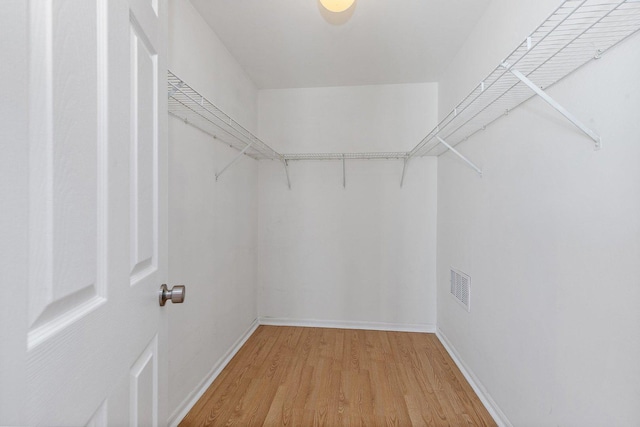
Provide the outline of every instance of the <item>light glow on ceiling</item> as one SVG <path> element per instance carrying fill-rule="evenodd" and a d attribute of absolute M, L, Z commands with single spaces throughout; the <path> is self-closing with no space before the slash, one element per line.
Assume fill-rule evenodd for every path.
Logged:
<path fill-rule="evenodd" d="M 344 12 L 352 6 L 355 0 L 320 0 L 320 2 L 328 11 L 336 13 Z"/>

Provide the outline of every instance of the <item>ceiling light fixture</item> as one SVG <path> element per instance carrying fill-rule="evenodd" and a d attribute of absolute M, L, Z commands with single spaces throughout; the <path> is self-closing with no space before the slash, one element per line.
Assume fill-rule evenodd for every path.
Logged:
<path fill-rule="evenodd" d="M 356 0 L 320 0 L 320 2 L 324 8 L 331 12 L 338 13 L 343 12 L 350 8 Z"/>

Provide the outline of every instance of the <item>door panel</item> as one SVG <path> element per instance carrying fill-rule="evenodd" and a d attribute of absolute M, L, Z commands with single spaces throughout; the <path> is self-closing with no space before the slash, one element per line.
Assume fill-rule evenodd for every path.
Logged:
<path fill-rule="evenodd" d="M 151 342 L 143 352 L 139 358 L 134 364 L 130 372 L 130 420 L 129 424 L 131 427 L 144 426 L 153 426 L 158 425 L 158 410 L 157 406 L 158 384 L 158 349 L 157 336 L 155 336 Z"/>
<path fill-rule="evenodd" d="M 153 273 L 157 268 L 157 217 L 158 213 L 157 174 L 157 122 L 158 118 L 157 56 L 143 30 L 132 15 L 131 26 L 131 136 L 130 182 L 131 202 L 131 285 Z"/>
<path fill-rule="evenodd" d="M 104 115 L 97 114 L 106 110 L 106 98 L 103 90 L 98 94 L 98 86 L 106 86 L 106 60 L 104 56 L 107 37 L 105 26 L 97 24 L 106 20 L 105 0 L 91 1 L 59 1 L 33 2 L 31 7 L 30 130 L 30 203 L 29 228 L 30 232 L 29 317 L 28 347 L 32 348 L 52 337 L 99 306 L 105 299 L 105 252 L 101 242 L 105 240 L 104 209 L 106 192 L 103 172 L 105 157 Z"/>
<path fill-rule="evenodd" d="M 107 185 L 106 178 L 106 82 L 107 0 L 79 1 L 50 0 L 30 3 L 29 32 L 30 36 L 29 99 L 29 245 L 27 367 L 27 419 L 29 424 L 48 423 L 83 424 L 105 399 L 107 375 L 114 372 L 113 366 L 101 371 L 94 366 L 106 349 L 98 333 L 108 318 L 107 304 L 106 198 Z M 64 386 L 64 402 L 58 391 Z"/>

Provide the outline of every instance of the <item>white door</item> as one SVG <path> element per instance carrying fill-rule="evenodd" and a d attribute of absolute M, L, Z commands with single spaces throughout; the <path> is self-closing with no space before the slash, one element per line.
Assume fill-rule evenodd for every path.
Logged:
<path fill-rule="evenodd" d="M 12 303 L 0 320 L 12 326 L 3 328 L 3 370 L 0 379 L 0 425 L 137 425 L 146 426 L 166 424 L 165 312 L 172 306 L 159 307 L 158 290 L 167 277 L 166 114 L 166 1 L 160 0 L 9 0 L 2 3 L 2 59 L 3 85 L 10 86 L 0 112 L 16 116 L 3 135 L 3 157 L 1 180 L 11 184 L 1 187 L 7 207 L 1 219 L 6 238 L 0 241 L 3 292 L 12 291 Z"/>

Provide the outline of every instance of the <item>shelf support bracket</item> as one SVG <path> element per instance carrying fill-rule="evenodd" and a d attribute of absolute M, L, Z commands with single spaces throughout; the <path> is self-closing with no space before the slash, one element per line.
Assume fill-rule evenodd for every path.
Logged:
<path fill-rule="evenodd" d="M 216 182 L 220 176 L 232 165 L 239 160 L 240 157 L 245 154 L 245 153 L 252 145 L 255 141 L 256 140 L 252 141 L 248 144 L 246 146 L 235 158 L 222 169 L 219 173 L 215 174 L 215 176 Z"/>
<path fill-rule="evenodd" d="M 345 156 L 346 155 L 342 154 L 342 162 L 343 180 L 343 188 L 346 188 L 346 169 L 345 160 Z"/>
<path fill-rule="evenodd" d="M 409 158 L 405 158 L 404 161 L 400 185 L 400 188 L 404 187 L 403 186 L 404 180 L 408 162 L 409 162 Z"/>
<path fill-rule="evenodd" d="M 473 168 L 481 177 L 483 173 L 481 169 L 463 155 L 439 136 L 435 136 L 441 144 L 442 144 L 455 154 L 460 158 L 472 168 Z"/>
<path fill-rule="evenodd" d="M 290 189 L 291 191 L 291 185 L 289 173 L 288 164 L 288 160 L 284 158 L 283 162 L 285 169 L 287 181 L 289 191 Z"/>
<path fill-rule="evenodd" d="M 601 147 L 601 139 L 599 135 L 585 125 L 566 109 L 556 101 L 527 77 L 516 69 L 512 69 L 508 64 L 501 64 L 504 67 L 546 102 L 559 112 L 579 129 L 595 142 L 595 151 L 599 150 Z"/>
<path fill-rule="evenodd" d="M 169 85 L 170 83 L 172 87 L 168 94 L 168 98 L 170 98 L 185 85 L 183 81 L 181 81 L 176 85 L 170 82 Z"/>

